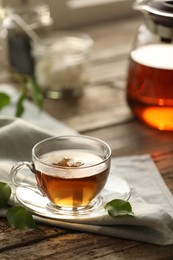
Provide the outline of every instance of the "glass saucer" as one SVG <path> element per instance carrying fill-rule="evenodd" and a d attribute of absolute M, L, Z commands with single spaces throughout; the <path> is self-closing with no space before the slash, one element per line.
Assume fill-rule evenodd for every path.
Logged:
<path fill-rule="evenodd" d="M 54 208 L 50 206 L 50 203 L 48 199 L 40 194 L 40 192 L 36 190 L 32 190 L 26 187 L 16 187 L 16 197 L 19 203 L 23 206 L 29 210 L 34 214 L 46 218 L 58 220 L 78 220 L 91 218 L 95 218 L 99 216 L 102 216 L 106 214 L 106 210 L 104 209 L 104 205 L 109 201 L 113 199 L 127 199 L 130 195 L 130 188 L 127 182 L 122 178 L 114 175 L 110 173 L 108 180 L 103 190 L 96 200 L 95 206 L 90 209 L 83 214 L 79 215 L 61 214 Z"/>

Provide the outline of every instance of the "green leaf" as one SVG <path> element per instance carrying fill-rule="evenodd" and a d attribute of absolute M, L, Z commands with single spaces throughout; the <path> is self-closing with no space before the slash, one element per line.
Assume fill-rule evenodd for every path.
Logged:
<path fill-rule="evenodd" d="M 36 105 L 40 108 L 44 107 L 43 106 L 43 100 L 44 100 L 43 96 L 39 87 L 35 81 L 32 77 L 28 77 L 27 80 L 27 81 L 31 87 L 32 89 L 33 98 Z"/>
<path fill-rule="evenodd" d="M 11 189 L 9 185 L 5 183 L 1 182 L 0 183 L 0 208 L 1 208 L 6 205 L 10 197 L 11 193 Z"/>
<path fill-rule="evenodd" d="M 18 229 L 23 229 L 30 228 L 39 229 L 37 225 L 35 223 L 33 219 L 32 214 L 23 207 L 18 205 L 15 206 L 10 208 L 7 212 L 7 219 L 10 225 Z"/>
<path fill-rule="evenodd" d="M 8 105 L 9 105 L 10 102 L 10 98 L 7 94 L 0 92 L 0 110 L 4 107 Z"/>
<path fill-rule="evenodd" d="M 133 211 L 132 213 L 132 208 L 129 202 L 124 200 L 119 199 L 115 199 L 109 202 L 105 205 L 105 208 L 110 216 L 113 217 L 121 216 L 126 215 L 134 215 Z"/>
<path fill-rule="evenodd" d="M 18 117 L 19 117 L 23 114 L 24 110 L 24 106 L 23 104 L 27 96 L 27 90 L 24 86 L 23 88 L 20 95 L 18 100 L 16 104 L 16 111 L 15 116 Z"/>

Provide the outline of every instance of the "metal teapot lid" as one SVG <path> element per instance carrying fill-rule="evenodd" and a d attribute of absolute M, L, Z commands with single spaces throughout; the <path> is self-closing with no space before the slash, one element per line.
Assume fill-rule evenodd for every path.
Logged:
<path fill-rule="evenodd" d="M 142 11 L 148 18 L 149 16 L 148 26 L 152 31 L 158 34 L 163 38 L 171 39 L 173 34 L 173 0 L 137 0 L 134 5 L 134 9 Z"/>
<path fill-rule="evenodd" d="M 163 24 L 167 26 L 172 26 L 173 24 L 173 1 L 169 0 L 169 1 L 158 0 L 154 0 L 149 4 L 150 10 L 150 14 L 155 22 Z"/>
<path fill-rule="evenodd" d="M 139 10 L 145 12 L 147 12 L 156 16 L 160 16 L 170 19 L 168 18 L 173 18 L 173 0 L 137 0 L 134 4 L 134 9 Z"/>

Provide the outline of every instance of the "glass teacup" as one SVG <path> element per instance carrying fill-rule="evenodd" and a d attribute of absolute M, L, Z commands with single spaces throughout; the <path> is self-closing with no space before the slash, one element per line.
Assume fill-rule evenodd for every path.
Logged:
<path fill-rule="evenodd" d="M 99 196 L 105 185 L 110 171 L 111 155 L 111 149 L 105 142 L 99 139 L 87 136 L 73 135 L 66 136 L 52 137 L 39 142 L 32 148 L 32 162 L 20 162 L 12 168 L 11 175 L 12 183 L 19 187 L 26 187 L 29 189 L 37 189 L 44 196 L 48 198 L 49 202 L 47 206 L 51 209 L 55 210 L 59 214 L 70 214 L 75 215 L 84 214 L 93 208 L 97 208 L 102 202 L 101 196 Z M 35 176 L 37 183 L 37 187 L 32 186 L 27 183 L 27 177 L 24 184 L 18 179 L 20 170 L 28 168 L 35 174 Z"/>

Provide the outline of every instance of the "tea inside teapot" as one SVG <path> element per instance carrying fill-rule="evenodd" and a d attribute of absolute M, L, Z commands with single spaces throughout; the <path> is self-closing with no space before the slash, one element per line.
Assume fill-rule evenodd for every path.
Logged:
<path fill-rule="evenodd" d="M 140 27 L 135 42 L 134 47 L 130 54 L 130 58 L 127 82 L 127 101 L 134 114 L 143 122 L 152 127 L 162 130 L 173 130 L 173 54 L 173 43 L 172 45 L 173 31 L 172 27 L 173 21 L 173 1 L 165 1 L 156 0 L 152 1 L 137 1 L 133 7 L 144 12 L 144 23 Z"/>

